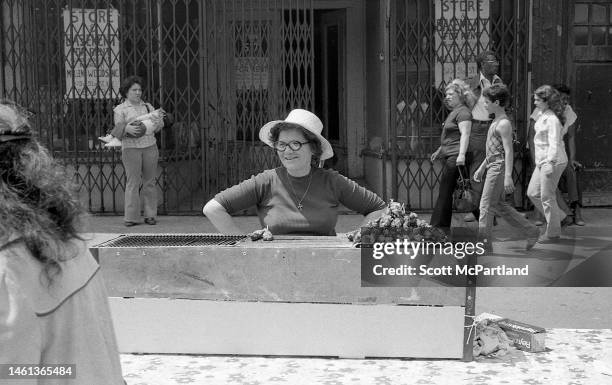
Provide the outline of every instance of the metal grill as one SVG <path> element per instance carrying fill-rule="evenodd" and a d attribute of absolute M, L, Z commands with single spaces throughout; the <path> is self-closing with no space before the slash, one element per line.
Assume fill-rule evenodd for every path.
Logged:
<path fill-rule="evenodd" d="M 518 0 L 477 2 L 466 0 L 453 1 L 395 0 L 391 2 L 391 50 L 394 59 L 391 65 L 391 85 L 392 89 L 389 157 L 391 161 L 391 180 L 392 196 L 411 205 L 415 209 L 431 209 L 435 203 L 441 170 L 440 163 L 431 164 L 429 155 L 439 146 L 441 127 L 447 113 L 443 103 L 445 86 L 453 78 L 464 78 L 476 74 L 475 56 L 485 50 L 493 50 L 500 59 L 500 76 L 509 87 L 513 96 L 512 111 L 518 138 L 524 138 L 526 133 L 528 96 L 527 83 L 527 62 L 529 13 L 528 2 Z M 524 204 L 524 189 L 526 185 L 525 166 L 521 154 L 517 152 L 514 173 L 517 203 Z"/>
<path fill-rule="evenodd" d="M 92 247 L 97 248 L 141 248 L 164 247 L 190 247 L 213 246 L 222 246 L 233 245 L 247 238 L 243 235 L 197 234 L 133 234 L 131 235 L 123 235 Z"/>
<path fill-rule="evenodd" d="M 278 162 L 274 153 L 258 141 L 257 131 L 265 122 L 283 117 L 289 109 L 296 107 L 311 108 L 314 104 L 313 67 L 313 0 L 0 0 L 3 16 L 1 33 L 5 48 L 2 59 L 3 71 L 0 79 L 2 94 L 36 113 L 34 120 L 44 144 L 73 171 L 83 202 L 94 213 L 123 211 L 125 176 L 119 153 L 101 149 L 97 137 L 106 134 L 113 126 L 113 107 L 120 102 L 119 90 L 120 80 L 136 73 L 144 79 L 144 99 L 157 107 L 162 107 L 173 116 L 173 123 L 159 134 L 160 160 L 157 183 L 161 195 L 159 213 L 198 212 L 204 202 L 220 190 Z"/>

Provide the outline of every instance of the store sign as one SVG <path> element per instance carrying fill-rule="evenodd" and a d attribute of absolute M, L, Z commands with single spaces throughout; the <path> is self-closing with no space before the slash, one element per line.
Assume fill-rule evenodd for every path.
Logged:
<path fill-rule="evenodd" d="M 119 12 L 115 9 L 64 9 L 63 13 L 64 29 L 64 42 L 66 89 L 66 98 L 116 98 L 119 93 L 120 81 L 120 60 L 118 26 Z"/>
<path fill-rule="evenodd" d="M 263 52 L 261 45 L 261 35 L 252 33 L 240 41 L 240 49 L 234 58 L 235 85 L 237 89 L 257 89 L 262 90 L 269 88 L 270 60 L 268 57 L 262 56 Z"/>
<path fill-rule="evenodd" d="M 259 57 L 242 57 L 238 58 L 234 58 L 236 85 L 237 89 L 267 89 L 269 82 L 269 58 Z"/>
<path fill-rule="evenodd" d="M 488 49 L 490 30 L 490 0 L 435 0 L 435 41 L 436 53 L 435 74 L 436 84 L 447 83 L 456 78 L 463 78 L 475 75 L 477 71 L 475 56 L 478 52 Z"/>

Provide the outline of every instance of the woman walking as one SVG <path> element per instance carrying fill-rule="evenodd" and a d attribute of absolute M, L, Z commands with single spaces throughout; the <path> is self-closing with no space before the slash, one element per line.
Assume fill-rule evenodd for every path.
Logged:
<path fill-rule="evenodd" d="M 559 208 L 556 198 L 556 191 L 559 180 L 568 162 L 563 139 L 564 106 L 560 93 L 548 84 L 537 88 L 534 94 L 534 103 L 541 112 L 534 126 L 534 140 L 535 168 L 529 183 L 527 194 L 537 210 L 544 215 L 547 222 L 546 231 L 539 241 L 543 243 L 555 242 L 560 238 L 561 230 L 561 222 L 565 217 L 565 213 Z"/>
<path fill-rule="evenodd" d="M 455 189 L 459 172 L 458 167 L 464 167 L 466 163 L 466 154 L 468 147 L 472 121 L 471 111 L 476 101 L 475 97 L 469 86 L 463 80 L 455 79 L 446 87 L 446 95 L 445 99 L 447 106 L 451 111 L 444 123 L 441 138 L 441 145 L 431 156 L 431 162 L 441 158 L 444 164 L 440 181 L 439 194 L 431 218 L 430 225 L 440 228 L 446 232 L 450 229 L 452 217 L 452 196 Z M 464 175 L 469 175 L 466 168 Z"/>

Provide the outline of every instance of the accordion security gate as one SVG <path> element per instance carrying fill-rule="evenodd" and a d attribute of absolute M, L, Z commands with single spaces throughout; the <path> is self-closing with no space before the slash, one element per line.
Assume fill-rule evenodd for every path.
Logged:
<path fill-rule="evenodd" d="M 42 141 L 73 171 L 83 201 L 92 213 L 121 213 L 125 177 L 119 152 L 102 150 L 96 138 L 112 128 L 112 109 L 119 101 L 119 80 L 132 73 L 144 77 L 145 99 L 171 113 L 173 120 L 159 135 L 160 161 L 158 180 L 161 213 L 199 212 L 201 205 L 218 191 L 277 163 L 272 151 L 258 143 L 257 130 L 264 122 L 279 118 L 293 107 L 314 108 L 314 0 L 48 0 L 2 0 L 3 71 L 0 79 L 3 95 L 33 110 Z M 524 138 L 527 121 L 527 53 L 529 2 L 489 0 L 390 0 L 390 98 L 389 145 L 385 153 L 383 176 L 389 174 L 391 196 L 410 204 L 413 209 L 431 209 L 436 194 L 441 165 L 428 161 L 429 154 L 437 147 L 443 118 L 442 91 L 449 77 L 464 77 L 474 72 L 474 54 L 492 48 L 501 59 L 500 76 L 511 87 L 517 138 Z M 515 167 L 518 204 L 524 203 L 525 169 L 523 159 L 517 156 Z"/>
<path fill-rule="evenodd" d="M 441 170 L 440 162 L 431 163 L 429 156 L 439 145 L 441 129 L 446 113 L 443 103 L 445 85 L 454 78 L 463 78 L 476 74 L 475 56 L 485 50 L 493 50 L 500 60 L 500 77 L 509 86 L 512 96 L 512 108 L 509 115 L 513 117 L 517 138 L 522 141 L 526 136 L 529 99 L 527 86 L 528 64 L 528 54 L 529 2 L 518 0 L 459 0 L 455 1 L 437 0 L 391 0 L 390 51 L 393 57 L 390 72 L 391 98 L 390 147 L 383 161 L 383 175 L 390 175 L 391 196 L 403 202 L 408 202 L 413 209 L 431 209 L 435 203 Z M 522 156 L 522 146 L 516 145 L 514 175 L 516 187 L 515 200 L 516 205 L 525 205 L 526 171 L 526 160 Z"/>
<path fill-rule="evenodd" d="M 296 107 L 313 108 L 313 0 L 47 0 L 2 0 L 3 71 L 1 77 L 2 94 L 31 110 L 41 139 L 73 174 L 83 202 L 92 213 L 117 213 L 123 211 L 123 193 L 125 178 L 119 152 L 101 149 L 97 138 L 112 129 L 112 108 L 120 102 L 119 89 L 120 80 L 133 73 L 144 79 L 144 99 L 166 110 L 173 118 L 158 136 L 160 155 L 158 178 L 160 213 L 198 212 L 204 202 L 218 191 L 277 163 L 273 152 L 258 142 L 257 131 L 264 122 L 281 117 L 286 111 Z"/>

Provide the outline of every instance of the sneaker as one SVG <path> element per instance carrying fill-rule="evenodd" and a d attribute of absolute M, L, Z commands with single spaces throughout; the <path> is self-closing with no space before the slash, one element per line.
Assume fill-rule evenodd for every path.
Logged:
<path fill-rule="evenodd" d="M 144 219 L 144 222 L 149 225 L 156 225 L 156 219 L 152 217 L 149 217 Z"/>
<path fill-rule="evenodd" d="M 131 227 L 137 225 L 137 223 L 135 222 L 129 221 L 125 221 L 124 224 L 127 227 Z"/>
<path fill-rule="evenodd" d="M 122 143 L 120 140 L 114 137 L 109 141 L 109 142 L 104 145 L 105 148 L 116 147 L 121 147 Z"/>
<path fill-rule="evenodd" d="M 98 137 L 99 140 L 105 143 L 109 143 L 114 137 L 110 134 L 105 135 L 107 136 Z"/>
<path fill-rule="evenodd" d="M 544 244 L 554 244 L 559 243 L 561 239 L 560 236 L 549 236 L 543 235 L 538 239 L 537 243 Z"/>

